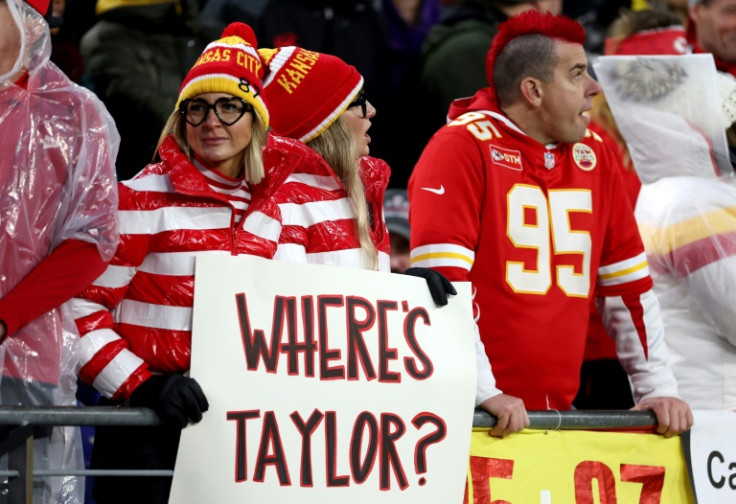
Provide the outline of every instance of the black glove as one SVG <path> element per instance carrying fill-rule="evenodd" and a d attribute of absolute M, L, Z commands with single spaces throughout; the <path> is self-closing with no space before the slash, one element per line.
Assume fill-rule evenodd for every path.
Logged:
<path fill-rule="evenodd" d="M 431 295 L 434 301 L 437 306 L 445 306 L 448 302 L 448 295 L 456 295 L 457 293 L 450 281 L 442 274 L 430 268 L 416 267 L 411 267 L 404 272 L 404 274 L 424 278 L 426 281 Z"/>
<path fill-rule="evenodd" d="M 208 410 L 209 404 L 200 386 L 194 379 L 177 374 L 169 375 L 154 375 L 133 391 L 129 402 L 131 406 L 146 407 L 152 408 L 164 423 L 175 424 L 183 428 L 191 421 L 197 424 L 202 418 L 202 413 Z"/>

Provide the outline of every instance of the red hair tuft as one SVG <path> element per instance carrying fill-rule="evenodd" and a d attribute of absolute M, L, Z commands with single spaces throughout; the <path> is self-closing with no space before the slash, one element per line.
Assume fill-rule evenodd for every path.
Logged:
<path fill-rule="evenodd" d="M 486 70 L 488 82 L 493 87 L 493 67 L 497 57 L 510 41 L 521 36 L 537 34 L 573 43 L 584 44 L 585 40 L 585 31 L 581 24 L 570 18 L 560 15 L 555 15 L 548 13 L 544 13 L 531 9 L 509 19 L 499 25 L 498 32 L 495 36 L 486 57 Z"/>

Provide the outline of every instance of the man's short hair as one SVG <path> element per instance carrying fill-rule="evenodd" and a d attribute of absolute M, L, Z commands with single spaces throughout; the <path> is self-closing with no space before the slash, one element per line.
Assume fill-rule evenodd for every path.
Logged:
<path fill-rule="evenodd" d="M 520 36 L 510 41 L 497 57 L 494 63 L 494 85 L 497 98 L 500 106 L 507 106 L 517 99 L 520 93 L 520 82 L 527 77 L 532 77 L 547 82 L 552 80 L 555 67 L 558 59 L 555 45 L 553 39 L 543 35 L 536 34 Z"/>

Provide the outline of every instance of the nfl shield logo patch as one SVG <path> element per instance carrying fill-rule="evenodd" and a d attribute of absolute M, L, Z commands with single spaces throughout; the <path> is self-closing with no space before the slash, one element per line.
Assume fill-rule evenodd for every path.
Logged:
<path fill-rule="evenodd" d="M 551 169 L 554 168 L 555 164 L 555 160 L 554 156 L 555 155 L 550 152 L 545 152 L 544 157 L 544 164 L 547 169 Z"/>

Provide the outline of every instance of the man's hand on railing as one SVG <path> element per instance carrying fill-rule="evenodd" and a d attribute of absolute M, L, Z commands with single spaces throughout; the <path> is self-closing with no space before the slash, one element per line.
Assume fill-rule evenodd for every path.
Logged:
<path fill-rule="evenodd" d="M 672 397 L 656 397 L 642 400 L 630 410 L 650 410 L 655 414 L 658 424 L 656 432 L 666 437 L 670 437 L 678 435 L 692 427 L 693 423 L 693 417 L 692 412 L 688 404 L 684 401 L 678 398 Z"/>
<path fill-rule="evenodd" d="M 194 379 L 178 374 L 170 375 L 154 375 L 136 389 L 130 397 L 130 406 L 147 407 L 152 408 L 158 415 L 164 423 L 172 423 L 184 428 L 189 422 L 198 423 L 202 418 L 202 414 L 210 408 L 208 402 L 200 386 Z"/>
<path fill-rule="evenodd" d="M 530 425 L 529 417 L 522 400 L 517 397 L 505 394 L 500 394 L 487 399 L 478 406 L 487 411 L 496 417 L 497 421 L 494 427 L 489 430 L 489 435 L 495 437 L 501 437 L 522 430 Z"/>

